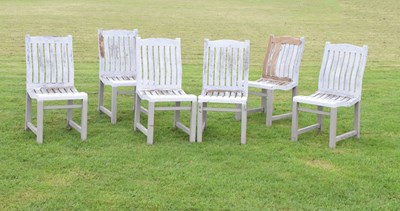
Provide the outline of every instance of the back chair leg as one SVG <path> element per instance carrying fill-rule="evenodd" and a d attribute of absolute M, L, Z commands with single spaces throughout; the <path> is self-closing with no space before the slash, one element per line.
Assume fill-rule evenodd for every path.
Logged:
<path fill-rule="evenodd" d="M 104 105 L 104 84 L 100 79 L 99 81 L 99 86 L 98 101 L 98 112 L 102 113 L 101 112 L 100 107 Z"/>
<path fill-rule="evenodd" d="M 28 124 L 28 122 L 32 122 L 32 100 L 29 95 L 30 94 L 26 93 L 26 105 L 25 122 L 25 130 L 28 130 L 29 129 Z"/>
<path fill-rule="evenodd" d="M 116 124 L 117 118 L 117 99 L 118 91 L 118 87 L 112 87 L 112 92 L 111 109 L 111 122 L 112 124 Z"/>
<path fill-rule="evenodd" d="M 321 133 L 323 130 L 323 122 L 324 116 L 321 114 L 317 114 L 317 119 L 319 127 L 318 129 Z M 317 106 L 317 110 L 319 111 L 323 111 L 323 106 Z"/>
<path fill-rule="evenodd" d="M 175 110 L 174 115 L 174 128 L 177 128 L 177 124 L 180 120 L 180 110 Z M 176 102 L 175 105 L 176 103 L 176 107 L 180 107 L 181 106 L 181 102 Z"/>
<path fill-rule="evenodd" d="M 37 142 L 38 144 L 42 144 L 43 142 L 43 118 L 44 106 L 44 102 L 42 100 L 38 100 L 37 103 L 37 136 Z"/>
<path fill-rule="evenodd" d="M 360 109 L 360 102 L 357 102 L 354 106 L 354 129 L 356 132 L 356 137 L 359 138 L 360 138 L 360 114 L 361 116 Z"/>
<path fill-rule="evenodd" d="M 134 121 L 134 131 L 136 131 L 137 127 L 140 122 L 141 108 L 141 101 L 140 97 L 136 94 L 135 95 L 135 104 Z"/>
<path fill-rule="evenodd" d="M 201 129 L 205 130 L 207 126 L 207 111 L 205 110 L 203 110 L 203 120 L 204 128 Z M 204 102 L 203 104 L 203 108 L 206 108 L 207 107 L 207 103 Z"/>
<path fill-rule="evenodd" d="M 336 131 L 337 113 L 337 108 L 331 108 L 330 115 L 330 124 L 329 141 L 329 147 L 331 148 L 335 148 L 336 146 Z"/>
<path fill-rule="evenodd" d="M 73 110 L 72 108 L 68 108 L 67 111 L 67 128 L 70 129 L 71 129 L 70 122 L 72 119 L 73 114 Z M 67 100 L 67 105 L 73 105 L 73 100 Z M 82 105 L 83 107 L 83 104 Z"/>
<path fill-rule="evenodd" d="M 241 105 L 241 144 L 246 144 L 246 138 L 247 122 L 247 104 L 245 103 Z"/>
<path fill-rule="evenodd" d="M 88 107 L 88 103 L 87 99 L 83 99 L 82 101 L 82 105 L 81 120 L 81 140 L 86 140 L 87 136 L 87 119 Z"/>
<path fill-rule="evenodd" d="M 197 142 L 202 142 L 203 125 L 203 115 L 204 117 L 203 111 L 204 113 L 203 108 L 203 103 L 201 102 L 199 103 L 198 104 L 198 111 L 197 109 L 198 114 L 197 123 L 198 121 L 197 126 Z"/>
<path fill-rule="evenodd" d="M 190 125 L 190 142 L 195 142 L 196 136 L 196 117 L 197 111 L 196 113 L 197 105 L 197 101 L 192 101 L 191 104 L 191 108 Z"/>
<path fill-rule="evenodd" d="M 149 102 L 148 117 L 147 135 L 147 144 L 151 145 L 153 144 L 154 126 L 154 121 L 155 107 L 155 103 L 153 102 Z"/>
<path fill-rule="evenodd" d="M 295 102 L 293 102 L 292 105 L 292 128 L 291 137 L 292 141 L 297 141 L 298 139 L 298 107 L 299 103 Z"/>
<path fill-rule="evenodd" d="M 265 113 L 267 112 L 267 97 L 265 95 L 267 94 L 267 90 L 265 89 L 261 89 L 262 97 L 261 95 L 261 100 L 262 112 Z"/>
<path fill-rule="evenodd" d="M 272 126 L 272 121 L 273 105 L 273 94 L 274 94 L 273 90 L 267 90 L 267 100 L 266 104 L 267 102 L 266 117 L 266 126 L 268 127 Z"/>

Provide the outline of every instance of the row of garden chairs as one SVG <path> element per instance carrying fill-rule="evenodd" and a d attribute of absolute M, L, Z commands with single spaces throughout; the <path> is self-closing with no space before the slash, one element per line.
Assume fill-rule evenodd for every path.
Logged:
<path fill-rule="evenodd" d="M 235 112 L 237 119 L 241 119 L 241 143 L 246 144 L 247 112 L 266 112 L 266 125 L 271 126 L 273 120 L 292 117 L 292 140 L 296 141 L 299 134 L 314 129 L 322 130 L 323 115 L 331 116 L 329 146 L 333 148 L 339 140 L 353 136 L 360 137 L 360 107 L 362 80 L 367 54 L 367 46 L 360 47 L 347 44 L 331 44 L 327 41 L 321 68 L 318 91 L 310 96 L 297 96 L 297 90 L 300 64 L 304 47 L 304 38 L 282 37 L 271 36 L 264 62 L 262 77 L 255 81 L 248 81 L 250 49 L 250 41 L 219 40 L 211 41 L 206 39 L 204 43 L 203 82 L 202 93 L 198 96 L 185 93 L 182 88 L 182 68 L 180 39 L 165 39 L 161 38 L 141 39 L 136 29 L 132 31 L 126 30 L 99 30 L 99 61 L 100 61 L 98 110 L 111 118 L 111 124 L 117 124 L 117 95 L 125 92 L 118 91 L 118 87 L 132 87 L 135 101 L 134 129 L 143 132 L 147 137 L 147 144 L 153 144 L 154 124 L 154 114 L 156 110 L 174 110 L 174 127 L 179 128 L 188 134 L 191 142 L 196 141 L 196 110 L 198 115 L 197 120 L 197 141 L 201 143 L 203 131 L 206 127 L 207 111 Z M 72 37 L 31 37 L 26 35 L 27 84 L 27 100 L 25 128 L 34 132 L 37 136 L 37 143 L 43 143 L 43 109 L 67 109 L 67 125 L 76 129 L 81 133 L 81 139 L 85 141 L 87 134 L 87 94 L 77 91 L 74 86 L 74 69 L 72 51 Z M 354 130 L 336 137 L 336 123 L 337 107 L 347 107 L 355 105 Z M 292 113 L 273 116 L 273 98 L 274 90 L 292 90 L 293 100 Z M 318 114 L 318 123 L 298 130 L 298 111 L 312 112 Z M 248 94 L 253 94 L 261 97 L 261 108 L 247 109 Z M 112 90 L 111 99 L 111 110 L 104 106 L 104 85 L 110 85 Z M 180 122 L 180 110 L 190 110 L 190 127 Z M 82 108 L 81 126 L 72 120 L 72 112 L 74 108 Z M 32 99 L 37 99 L 37 127 L 32 124 Z M 44 106 L 46 100 L 66 100 L 68 105 Z M 210 107 L 208 103 L 235 104 L 235 108 Z M 299 102 L 317 106 L 317 111 L 299 107 Z M 147 128 L 139 122 L 141 113 L 147 114 Z M 174 106 L 155 107 L 157 102 L 174 102 Z M 248 87 L 259 88 L 262 92 L 249 92 Z M 148 101 L 148 110 L 141 106 L 142 100 Z M 331 112 L 324 112 L 323 107 L 331 107 Z M 80 100 L 81 104 L 74 104 L 74 100 Z M 182 106 L 187 101 L 191 106 Z"/>

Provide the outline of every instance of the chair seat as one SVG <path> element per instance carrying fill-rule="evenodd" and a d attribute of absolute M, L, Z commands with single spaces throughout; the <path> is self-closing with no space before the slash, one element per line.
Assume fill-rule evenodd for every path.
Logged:
<path fill-rule="evenodd" d="M 38 88 L 32 89 L 27 91 L 30 97 L 34 99 L 41 100 L 68 100 L 83 99 L 87 99 L 87 93 L 81 92 L 80 92 L 74 87 L 40 87 L 42 88 Z"/>
<path fill-rule="evenodd" d="M 136 86 L 136 80 L 134 76 L 106 76 L 104 75 L 100 77 L 100 79 L 104 84 L 114 86 Z"/>
<path fill-rule="evenodd" d="M 304 103 L 321 106 L 333 108 L 340 107 L 349 107 L 360 101 L 360 99 L 346 96 L 342 96 L 333 94 L 320 92 L 317 92 L 309 96 L 296 96 L 293 98 L 293 102 Z"/>
<path fill-rule="evenodd" d="M 204 90 L 200 96 L 198 96 L 198 101 L 201 102 L 206 102 L 225 103 L 242 103 L 242 104 L 247 102 L 247 95 L 246 95 L 242 92 L 244 91 L 221 90 L 206 90 L 205 92 Z"/>
<path fill-rule="evenodd" d="M 270 77 L 266 77 L 268 78 L 261 78 L 255 81 L 249 81 L 248 84 L 249 87 L 265 89 L 273 90 L 277 89 L 278 90 L 289 90 L 298 85 L 296 83 L 288 78 Z"/>
<path fill-rule="evenodd" d="M 137 94 L 139 95 L 141 99 L 147 100 L 153 102 L 167 102 L 186 101 L 197 101 L 197 97 L 195 95 L 191 95 L 187 94 L 181 89 L 155 89 L 153 90 L 137 90 Z"/>

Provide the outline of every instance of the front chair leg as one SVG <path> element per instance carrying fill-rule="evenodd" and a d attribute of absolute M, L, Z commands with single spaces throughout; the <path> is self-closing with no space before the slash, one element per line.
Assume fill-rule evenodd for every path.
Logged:
<path fill-rule="evenodd" d="M 266 126 L 268 127 L 272 126 L 272 122 L 273 106 L 273 94 L 274 94 L 273 90 L 267 90 L 267 104 L 266 108 L 267 106 L 266 113 Z"/>
<path fill-rule="evenodd" d="M 72 108 L 68 108 L 67 111 L 67 128 L 70 129 L 71 129 L 70 122 L 72 119 L 73 114 L 73 110 Z M 67 105 L 71 106 L 72 104 L 73 106 L 73 100 L 67 100 Z"/>
<path fill-rule="evenodd" d="M 174 115 L 174 128 L 177 128 L 177 124 L 180 120 L 180 110 L 175 110 Z M 181 102 L 176 102 L 175 105 L 176 103 L 176 107 L 180 107 L 181 106 Z"/>
<path fill-rule="evenodd" d="M 140 124 L 141 107 L 141 100 L 139 96 L 140 95 L 135 94 L 135 104 L 134 109 L 135 107 L 134 122 L 134 131 L 136 131 L 138 124 Z"/>
<path fill-rule="evenodd" d="M 317 114 L 317 119 L 319 127 L 318 129 L 321 133 L 323 130 L 323 122 L 324 116 L 321 114 Z M 317 106 L 317 110 L 319 111 L 323 111 L 323 107 L 321 106 Z"/>
<path fill-rule="evenodd" d="M 330 115 L 330 124 L 329 141 L 329 147 L 331 148 L 335 148 L 336 146 L 336 131 L 337 113 L 337 108 L 331 108 Z"/>
<path fill-rule="evenodd" d="M 190 142 L 195 142 L 196 134 L 196 117 L 197 101 L 192 101 L 191 104 L 191 108 L 190 125 Z"/>
<path fill-rule="evenodd" d="M 117 101 L 118 91 L 118 87 L 112 87 L 112 92 L 111 109 L 111 122 L 112 124 L 116 124 L 117 120 Z"/>
<path fill-rule="evenodd" d="M 82 102 L 82 106 L 81 123 L 81 140 L 86 140 L 87 136 L 87 120 L 88 104 L 87 99 L 83 99 Z"/>
<path fill-rule="evenodd" d="M 32 122 L 32 100 L 28 93 L 26 93 L 26 105 L 25 122 L 25 130 L 28 130 L 29 129 L 28 124 Z"/>
<path fill-rule="evenodd" d="M 155 107 L 155 103 L 153 102 L 149 102 L 148 117 L 147 135 L 147 144 L 151 145 L 153 144 L 154 126 L 154 119 Z"/>
<path fill-rule="evenodd" d="M 292 107 L 292 129 L 291 136 L 292 141 L 297 141 L 298 139 L 298 109 L 299 103 L 295 102 L 293 102 Z"/>
<path fill-rule="evenodd" d="M 241 105 L 241 144 L 246 144 L 246 139 L 247 123 L 247 104 L 245 103 Z"/>
<path fill-rule="evenodd" d="M 42 100 L 38 100 L 37 103 L 37 136 L 37 142 L 38 144 L 42 144 L 43 142 L 43 118 L 44 106 L 44 102 Z"/>
<path fill-rule="evenodd" d="M 203 102 L 199 102 L 198 105 L 198 112 L 197 110 L 198 114 L 197 121 L 198 122 L 197 125 L 197 142 L 202 142 L 203 125 Z"/>
<path fill-rule="evenodd" d="M 360 109 L 360 102 L 357 102 L 354 106 L 354 129 L 356 132 L 356 137 L 359 138 L 360 138 L 360 114 L 361 116 Z"/>

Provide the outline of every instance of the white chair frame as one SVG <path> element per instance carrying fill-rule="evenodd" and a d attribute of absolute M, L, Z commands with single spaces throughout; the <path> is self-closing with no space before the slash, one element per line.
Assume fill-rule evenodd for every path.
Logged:
<path fill-rule="evenodd" d="M 45 109 L 67 109 L 67 126 L 76 129 L 81 135 L 81 140 L 86 140 L 87 136 L 87 123 L 88 97 L 86 93 L 82 92 L 78 92 L 74 86 L 74 67 L 72 41 L 72 36 L 62 37 L 52 37 L 36 36 L 32 37 L 28 35 L 25 38 L 26 62 L 26 68 L 27 72 L 26 79 L 26 102 L 25 125 L 25 130 L 30 130 L 37 135 L 37 144 L 43 144 L 43 114 Z M 37 99 L 37 125 L 32 124 L 32 99 Z M 81 126 L 72 120 L 73 109 L 81 108 Z M 45 106 L 44 101 L 58 101 L 66 100 L 68 105 L 61 105 Z M 74 100 L 79 100 L 82 104 L 74 104 Z"/>
<path fill-rule="evenodd" d="M 246 144 L 247 114 L 248 82 L 250 49 L 250 41 L 248 40 L 244 41 L 244 42 L 232 40 L 219 40 L 211 41 L 205 38 L 204 45 L 203 80 L 202 94 L 198 96 L 198 115 L 197 138 L 197 142 L 202 142 L 202 138 L 203 132 L 206 128 L 207 114 L 208 111 L 234 112 L 242 115 L 236 119 L 241 118 L 241 144 Z M 208 103 L 236 104 L 236 108 L 212 108 L 207 106 Z"/>
<path fill-rule="evenodd" d="M 154 113 L 159 110 L 174 111 L 174 127 L 182 130 L 189 135 L 190 142 L 195 142 L 196 122 L 196 118 L 197 96 L 186 94 L 182 89 L 182 72 L 181 53 L 180 38 L 172 39 L 157 38 L 143 39 L 136 37 L 136 59 L 137 81 L 135 107 L 134 130 L 138 129 L 147 136 L 147 144 L 153 144 L 154 124 Z M 180 122 L 180 111 L 188 109 L 191 113 L 189 128 Z M 148 115 L 148 123 L 146 129 L 140 122 L 140 116 L 142 112 Z M 158 107 L 154 105 L 159 102 L 174 102 L 176 106 Z M 146 111 L 141 105 L 142 100 L 148 101 L 148 110 Z M 191 106 L 186 107 L 181 105 L 182 102 L 190 102 Z"/>
<path fill-rule="evenodd" d="M 304 49 L 304 37 L 299 38 L 280 36 L 282 37 L 270 35 L 270 37 L 268 46 L 263 65 L 262 78 L 255 81 L 249 81 L 249 88 L 257 88 L 261 89 L 261 92 L 257 92 L 249 91 L 249 94 L 259 96 L 261 97 L 261 108 L 248 109 L 248 113 L 261 112 L 266 113 L 266 126 L 268 127 L 272 125 L 272 121 L 287 118 L 291 118 L 292 114 L 291 112 L 273 116 L 273 110 L 274 90 L 280 90 L 287 91 L 292 90 L 292 98 L 297 95 L 299 73 L 300 65 Z"/>
<path fill-rule="evenodd" d="M 98 32 L 99 62 L 99 82 L 98 105 L 98 111 L 105 114 L 111 118 L 111 123 L 116 125 L 117 119 L 117 98 L 118 94 L 131 94 L 135 95 L 136 78 L 135 51 L 135 39 L 138 35 L 138 30 L 134 29 L 133 31 L 125 30 L 100 30 Z M 104 106 L 104 88 L 106 84 L 112 87 L 111 104 L 111 109 L 109 109 Z M 133 91 L 118 91 L 118 87 L 132 87 Z"/>
<path fill-rule="evenodd" d="M 360 137 L 360 106 L 362 90 L 362 80 L 365 68 L 368 51 L 367 45 L 360 47 L 348 44 L 330 44 L 328 41 L 325 46 L 325 49 L 319 76 L 318 91 L 309 96 L 297 96 L 293 98 L 292 119 L 292 141 L 298 141 L 298 135 L 314 129 L 323 130 L 323 116 L 330 116 L 329 144 L 329 148 L 335 148 L 337 142 L 350 137 Z M 338 107 L 349 107 L 354 105 L 354 129 L 349 132 L 336 136 L 337 114 Z M 318 123 L 304 128 L 298 129 L 298 115 L 299 111 L 309 112 L 317 114 Z M 317 110 L 313 110 L 308 108 L 299 107 L 300 103 L 308 104 L 317 106 Z M 330 112 L 323 111 L 324 107 L 330 108 Z"/>

